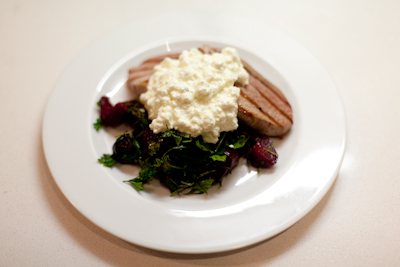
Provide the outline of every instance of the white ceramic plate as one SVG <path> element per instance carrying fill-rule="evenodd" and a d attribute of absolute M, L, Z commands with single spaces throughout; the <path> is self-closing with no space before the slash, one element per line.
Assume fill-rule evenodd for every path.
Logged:
<path fill-rule="evenodd" d="M 335 179 L 343 157 L 345 145 L 345 119 L 341 102 L 333 82 L 322 66 L 307 51 L 294 41 L 270 26 L 256 24 L 228 15 L 218 15 L 218 27 L 205 27 L 202 18 L 205 14 L 168 14 L 134 23 L 115 31 L 92 45 L 77 57 L 65 71 L 55 88 L 47 106 L 43 128 L 43 143 L 48 164 L 56 182 L 64 194 L 81 213 L 101 228 L 127 241 L 146 247 L 170 252 L 191 253 L 206 253 L 236 249 L 270 238 L 291 226 L 311 210 L 323 197 Z M 168 190 L 155 181 L 146 186 L 146 190 L 138 192 L 122 181 L 136 176 L 140 169 L 129 166 L 109 168 L 101 166 L 96 160 L 104 153 L 110 153 L 116 135 L 124 129 L 103 129 L 96 133 L 92 125 L 99 115 L 96 103 L 103 94 L 109 96 L 114 103 L 121 100 L 127 100 L 131 97 L 124 86 L 129 68 L 152 56 L 197 47 L 205 44 L 218 47 L 232 46 L 238 49 L 241 57 L 282 90 L 291 104 L 294 112 L 294 125 L 289 133 L 281 140 L 273 140 L 280 157 L 276 166 L 258 173 L 242 161 L 232 174 L 224 178 L 222 186 L 209 189 L 209 195 L 195 195 L 170 198 Z M 161 20 L 166 23 L 154 23 Z M 251 32 L 244 30 L 251 28 Z"/>

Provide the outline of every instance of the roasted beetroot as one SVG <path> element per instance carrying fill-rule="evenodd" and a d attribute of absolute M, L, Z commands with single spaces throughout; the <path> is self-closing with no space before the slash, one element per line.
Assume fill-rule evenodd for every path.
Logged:
<path fill-rule="evenodd" d="M 144 130 L 141 145 L 143 154 L 151 156 L 157 154 L 162 142 L 160 136 L 156 134 L 148 127 Z"/>
<path fill-rule="evenodd" d="M 230 148 L 226 148 L 224 152 L 224 155 L 226 155 L 226 159 L 225 162 L 215 161 L 213 166 L 216 171 L 212 173 L 211 172 L 211 176 L 214 180 L 214 184 L 219 183 L 223 177 L 231 172 L 238 164 L 240 156 L 238 152 L 235 150 Z"/>
<path fill-rule="evenodd" d="M 118 103 L 118 104 L 114 106 L 110 103 L 108 98 L 103 96 L 100 100 L 100 116 L 102 124 L 106 126 L 110 126 L 114 127 L 117 126 L 122 123 L 124 115 L 128 111 L 129 107 L 126 105 L 122 103 Z"/>
<path fill-rule="evenodd" d="M 127 133 L 124 134 L 120 136 L 119 136 L 113 146 L 113 157 L 117 162 L 125 164 L 133 164 L 138 162 L 139 154 L 139 146 L 136 140 Z"/>
<path fill-rule="evenodd" d="M 136 100 L 117 103 L 114 107 L 106 96 L 100 99 L 101 113 L 101 123 L 106 126 L 115 126 L 124 123 L 131 127 L 131 132 L 120 135 L 114 144 L 112 155 L 104 155 L 99 162 L 109 167 L 108 158 L 123 164 L 139 164 L 141 168 L 139 176 L 127 181 L 138 190 L 143 190 L 143 184 L 155 178 L 159 178 L 161 182 L 170 190 L 172 196 L 181 193 L 195 194 L 207 193 L 208 188 L 216 184 L 221 184 L 223 177 L 230 173 L 237 166 L 241 156 L 245 156 L 252 165 L 258 168 L 266 168 L 275 164 L 278 156 L 275 149 L 267 136 L 261 135 L 246 127 L 241 126 L 235 131 L 224 132 L 216 144 L 204 143 L 202 137 L 192 137 L 188 134 L 180 132 L 174 129 L 169 129 L 162 133 L 155 134 L 149 127 L 150 121 L 142 104 Z"/>
<path fill-rule="evenodd" d="M 100 100 L 100 115 L 101 121 L 104 126 L 109 126 L 113 127 L 117 126 L 122 123 L 126 123 L 135 124 L 139 119 L 142 123 L 146 124 L 147 119 L 147 115 L 143 105 L 139 101 L 135 100 L 124 102 L 120 102 L 113 106 L 109 101 L 109 97 L 102 97 Z"/>
<path fill-rule="evenodd" d="M 277 162 L 278 156 L 278 155 L 275 149 L 271 140 L 265 135 L 264 135 L 259 138 L 254 146 L 248 151 L 246 156 L 251 165 L 257 168 L 265 168 L 273 166 Z"/>
<path fill-rule="evenodd" d="M 236 130 L 237 134 L 237 136 L 244 136 L 247 141 L 246 141 L 245 145 L 237 149 L 235 149 L 239 154 L 240 157 L 244 156 L 248 151 L 251 147 L 253 147 L 256 142 L 261 135 L 258 133 L 252 130 L 246 126 L 240 125 L 238 129 Z"/>

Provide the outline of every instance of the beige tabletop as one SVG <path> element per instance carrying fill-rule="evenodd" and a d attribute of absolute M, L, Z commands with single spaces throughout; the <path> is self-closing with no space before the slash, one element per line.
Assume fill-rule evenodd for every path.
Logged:
<path fill-rule="evenodd" d="M 0 135 L 0 266 L 400 266 L 400 163 L 399 121 L 400 49 L 400 1 L 357 0 L 319 1 L 314 0 L 296 1 L 112 1 L 50 1 L 46 0 L 26 1 L 4 1 L 0 2 L 0 115 L 2 125 Z M 57 81 L 70 62 L 86 47 L 104 35 L 127 24 L 150 16 L 174 11 L 190 13 L 209 10 L 220 11 L 270 24 L 296 40 L 317 58 L 335 81 L 345 109 L 347 130 L 347 146 L 342 166 L 334 184 L 317 206 L 298 222 L 272 239 L 235 251 L 204 255 L 176 254 L 157 251 L 130 244 L 106 232 L 88 220 L 74 208 L 56 185 L 47 165 L 42 146 L 42 123 L 47 101 Z"/>

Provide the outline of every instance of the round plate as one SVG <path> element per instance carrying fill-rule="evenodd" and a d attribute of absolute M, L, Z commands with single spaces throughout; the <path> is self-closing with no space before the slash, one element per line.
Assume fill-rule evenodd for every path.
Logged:
<path fill-rule="evenodd" d="M 101 228 L 127 241 L 146 247 L 170 252 L 191 253 L 209 253 L 235 249 L 270 238 L 291 226 L 311 210 L 325 194 L 335 179 L 343 157 L 345 146 L 345 119 L 342 105 L 334 84 L 325 70 L 307 51 L 294 41 L 268 25 L 259 25 L 228 15 L 220 15 L 214 22 L 219 27 L 202 27 L 202 13 L 191 14 L 168 14 L 133 23 L 115 31 L 92 45 L 77 57 L 60 78 L 48 103 L 43 123 L 43 142 L 47 162 L 56 182 L 64 194 L 81 213 Z M 293 108 L 294 124 L 290 132 L 281 139 L 273 139 L 279 155 L 278 163 L 272 168 L 263 170 L 259 173 L 242 159 L 232 174 L 224 178 L 221 186 L 211 188 L 208 195 L 197 195 L 170 197 L 169 191 L 155 181 L 145 186 L 145 190 L 138 192 L 122 181 L 136 177 L 139 167 L 131 166 L 104 167 L 96 161 L 104 153 L 110 153 L 116 135 L 123 132 L 125 128 L 94 130 L 93 124 L 100 115 L 96 102 L 104 95 L 108 95 L 113 103 L 131 98 L 130 92 L 125 87 L 128 69 L 153 56 L 202 46 L 204 44 L 222 48 L 228 46 L 236 47 L 241 57 L 284 92 Z M 244 32 L 239 37 L 237 32 Z M 252 28 L 252 32 L 244 31 Z"/>

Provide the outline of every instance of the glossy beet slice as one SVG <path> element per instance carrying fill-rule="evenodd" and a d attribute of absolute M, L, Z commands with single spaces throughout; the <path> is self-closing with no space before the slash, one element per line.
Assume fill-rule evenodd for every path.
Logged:
<path fill-rule="evenodd" d="M 113 127 L 117 126 L 123 122 L 123 118 L 126 112 L 128 111 L 129 107 L 126 105 L 122 103 L 118 103 L 115 107 L 110 103 L 108 97 L 102 97 L 100 100 L 100 117 L 103 125 L 107 126 L 111 126 Z"/>
<path fill-rule="evenodd" d="M 228 173 L 232 170 L 237 166 L 239 161 L 240 155 L 237 151 L 233 149 L 228 148 L 224 150 L 224 155 L 226 155 L 226 160 L 225 162 L 221 162 L 222 165 L 228 169 Z"/>
<path fill-rule="evenodd" d="M 226 155 L 226 159 L 225 162 L 217 161 L 210 165 L 210 169 L 205 171 L 209 171 L 213 170 L 208 177 L 214 179 L 214 184 L 219 183 L 222 179 L 222 178 L 228 174 L 237 166 L 239 161 L 240 155 L 237 151 L 233 149 L 228 148 L 224 150 L 224 155 Z"/>
<path fill-rule="evenodd" d="M 152 156 L 156 154 L 160 148 L 162 142 L 160 137 L 156 134 L 148 127 L 144 130 L 141 144 L 143 154 L 147 155 Z"/>
<path fill-rule="evenodd" d="M 126 133 L 122 135 L 116 140 L 116 141 L 113 146 L 113 156 L 116 161 L 120 163 L 127 164 L 132 164 L 137 162 L 139 157 L 139 153 L 134 141 L 132 137 L 127 133 Z"/>
<path fill-rule="evenodd" d="M 278 155 L 272 143 L 272 141 L 265 135 L 263 135 L 262 137 L 258 139 L 255 145 L 251 148 L 250 149 L 247 154 L 247 158 L 251 165 L 257 168 L 267 168 L 272 166 L 277 163 Z"/>
<path fill-rule="evenodd" d="M 119 102 L 114 106 L 109 102 L 109 98 L 103 96 L 100 100 L 100 117 L 103 125 L 113 127 L 120 125 L 122 123 L 129 123 L 133 125 L 139 120 L 147 122 L 147 114 L 142 104 L 136 100 L 129 101 L 125 102 Z"/>

